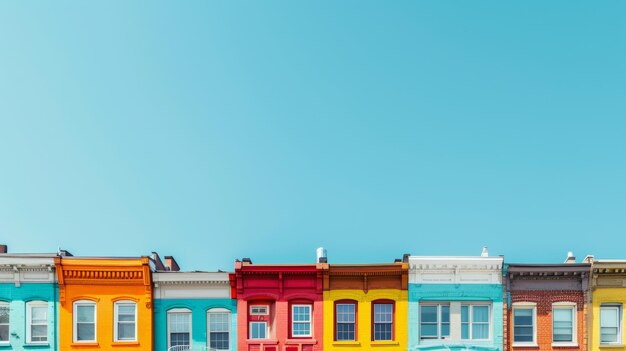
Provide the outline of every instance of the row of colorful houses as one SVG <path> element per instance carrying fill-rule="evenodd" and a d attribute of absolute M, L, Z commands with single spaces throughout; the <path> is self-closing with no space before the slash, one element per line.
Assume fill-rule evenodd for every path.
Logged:
<path fill-rule="evenodd" d="M 181 271 L 174 257 L 155 254 L 139 257 L 79 257 L 62 250 L 52 254 L 8 254 L 5 246 L 0 244 L 0 350 L 135 350 L 140 351 L 225 350 L 236 351 L 460 350 L 490 351 L 511 350 L 625 350 L 626 260 L 599 260 L 589 256 L 579 263 L 570 253 L 565 264 L 506 264 L 502 256 L 492 257 L 484 250 L 480 256 L 405 256 L 388 264 L 331 264 L 323 251 L 312 264 L 255 264 L 249 259 L 236 260 L 233 272 Z"/>

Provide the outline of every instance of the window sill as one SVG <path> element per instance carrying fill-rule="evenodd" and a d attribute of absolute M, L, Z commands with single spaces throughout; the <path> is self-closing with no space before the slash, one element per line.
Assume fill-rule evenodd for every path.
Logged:
<path fill-rule="evenodd" d="M 246 339 L 246 343 L 251 344 L 278 344 L 278 340 L 276 339 Z"/>
<path fill-rule="evenodd" d="M 564 342 L 566 343 L 551 343 L 552 347 L 578 347 L 578 344 L 576 343 L 568 343 Z"/>
<path fill-rule="evenodd" d="M 111 344 L 112 347 L 125 347 L 134 346 L 138 346 L 141 344 L 137 341 L 116 341 Z"/>
<path fill-rule="evenodd" d="M 308 338 L 292 338 L 286 340 L 285 344 L 301 344 L 312 345 L 317 344 L 317 340 L 316 339 Z"/>
<path fill-rule="evenodd" d="M 357 341 L 333 341 L 332 345 L 335 346 L 341 347 L 342 346 L 360 346 L 361 344 L 361 342 Z"/>
<path fill-rule="evenodd" d="M 512 347 L 523 348 L 538 348 L 539 346 L 538 344 L 534 343 L 514 343 L 513 342 Z"/>
<path fill-rule="evenodd" d="M 73 348 L 97 348 L 99 347 L 99 343 L 95 342 L 87 342 L 79 343 L 75 342 L 69 345 Z"/>
<path fill-rule="evenodd" d="M 398 341 L 388 340 L 381 340 L 379 341 L 371 341 L 370 344 L 372 346 L 398 346 L 399 344 L 399 342 Z"/>
<path fill-rule="evenodd" d="M 624 348 L 624 344 L 620 343 L 621 344 L 600 344 L 599 347 L 602 348 Z"/>
<path fill-rule="evenodd" d="M 39 348 L 37 347 L 49 348 L 50 346 L 50 344 L 48 343 L 26 343 L 25 345 L 24 343 L 24 348 Z"/>

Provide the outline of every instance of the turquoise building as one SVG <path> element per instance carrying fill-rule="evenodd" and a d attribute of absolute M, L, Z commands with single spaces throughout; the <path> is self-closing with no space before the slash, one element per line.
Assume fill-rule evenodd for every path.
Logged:
<path fill-rule="evenodd" d="M 494 351 L 503 349 L 503 296 L 502 275 L 503 257 L 489 257 L 485 248 L 481 257 L 439 257 L 409 256 L 409 350 L 475 350 Z"/>
<path fill-rule="evenodd" d="M 237 324 L 237 304 L 231 293 L 230 274 L 225 272 L 180 272 L 174 259 L 170 256 L 165 256 L 165 264 L 161 263 L 159 256 L 153 253 L 156 271 L 153 275 L 154 293 L 154 351 L 205 350 L 221 350 L 236 351 Z"/>
<path fill-rule="evenodd" d="M 58 287 L 56 283 L 56 278 L 54 260 L 55 254 L 6 254 L 6 246 L 2 245 L 0 252 L 0 350 L 59 350 L 57 339 L 58 302 Z"/>

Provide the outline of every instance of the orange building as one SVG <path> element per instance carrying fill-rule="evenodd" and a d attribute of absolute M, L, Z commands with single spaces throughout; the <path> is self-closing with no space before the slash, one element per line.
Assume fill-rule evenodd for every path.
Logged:
<path fill-rule="evenodd" d="M 59 345 L 61 350 L 139 350 L 152 351 L 153 343 L 152 333 L 153 325 L 151 275 L 148 257 L 124 258 L 100 258 L 56 257 L 55 261 L 59 288 Z"/>

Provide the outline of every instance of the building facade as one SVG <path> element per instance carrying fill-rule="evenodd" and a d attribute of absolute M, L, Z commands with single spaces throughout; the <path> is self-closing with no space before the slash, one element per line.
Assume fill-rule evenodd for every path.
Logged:
<path fill-rule="evenodd" d="M 304 265 L 265 265 L 253 264 L 249 259 L 235 263 L 235 274 L 236 278 L 238 351 L 323 351 L 323 301 L 322 264 Z"/>
<path fill-rule="evenodd" d="M 324 299 L 324 350 L 329 351 L 352 350 L 389 350 L 398 351 L 407 349 L 408 337 L 407 332 L 408 310 L 408 263 L 398 262 L 394 264 L 349 265 L 338 265 L 334 264 L 326 265 L 323 272 Z"/>
<path fill-rule="evenodd" d="M 624 343 L 626 339 L 624 307 L 626 303 L 626 260 L 594 260 L 592 267 L 592 281 L 591 285 L 592 293 L 592 304 L 590 340 L 591 350 L 626 350 Z"/>
<path fill-rule="evenodd" d="M 505 349 L 518 351 L 545 350 L 561 350 L 566 351 L 587 350 L 587 336 L 588 315 L 590 264 L 564 263 L 566 264 L 510 264 L 505 266 L 506 305 L 505 320 Z"/>
<path fill-rule="evenodd" d="M 503 259 L 499 257 L 488 257 L 484 256 L 476 257 L 442 257 L 412 256 L 408 257 L 409 267 L 409 315 L 408 320 L 409 350 L 503 350 L 503 305 L 502 272 Z"/>
<path fill-rule="evenodd" d="M 12 254 L 0 253 L 0 350 L 59 350 L 57 343 L 57 308 L 58 292 L 56 281 L 54 260 L 55 254 Z"/>
<path fill-rule="evenodd" d="M 237 351 L 237 303 L 233 296 L 234 274 L 223 272 L 182 272 L 174 270 L 168 265 L 165 270 L 158 270 L 153 274 L 154 294 L 155 351 L 161 351 L 181 349 L 188 347 L 192 350 L 220 350 Z"/>
<path fill-rule="evenodd" d="M 59 290 L 59 334 L 60 350 L 134 350 L 152 351 L 153 347 L 152 335 L 153 323 L 151 271 L 149 257 L 125 258 L 97 258 L 59 257 L 55 260 Z"/>

